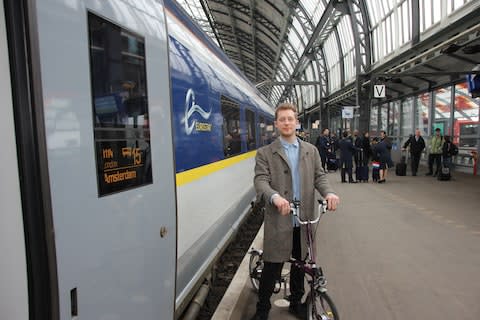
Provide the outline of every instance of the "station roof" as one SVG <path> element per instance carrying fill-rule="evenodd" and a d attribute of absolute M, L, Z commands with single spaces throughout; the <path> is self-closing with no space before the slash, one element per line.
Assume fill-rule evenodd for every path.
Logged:
<path fill-rule="evenodd" d="M 480 24 L 476 18 L 480 12 L 480 2 L 472 0 L 395 0 L 232 0 L 176 0 L 190 14 L 240 69 L 274 105 L 283 101 L 294 101 L 303 111 L 317 110 L 321 107 L 337 108 L 346 105 L 359 105 L 362 95 L 372 96 L 373 84 L 385 84 L 387 89 L 387 99 L 395 99 L 462 78 L 480 62 Z"/>

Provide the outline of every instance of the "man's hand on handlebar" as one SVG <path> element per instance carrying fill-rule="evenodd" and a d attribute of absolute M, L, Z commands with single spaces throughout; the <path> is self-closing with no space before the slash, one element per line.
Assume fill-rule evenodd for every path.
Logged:
<path fill-rule="evenodd" d="M 327 209 L 330 211 L 335 211 L 340 202 L 340 200 L 338 196 L 332 193 L 330 193 L 325 196 L 325 200 L 327 201 Z"/>
<path fill-rule="evenodd" d="M 280 214 L 285 216 L 290 214 L 291 210 L 290 203 L 284 198 L 278 195 L 276 196 L 274 196 L 272 200 L 273 204 L 275 205 Z"/>

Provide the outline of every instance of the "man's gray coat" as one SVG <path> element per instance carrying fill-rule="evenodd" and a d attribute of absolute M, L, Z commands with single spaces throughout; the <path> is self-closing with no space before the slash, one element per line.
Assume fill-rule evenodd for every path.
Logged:
<path fill-rule="evenodd" d="M 292 201 L 293 193 L 291 170 L 286 154 L 279 138 L 270 144 L 261 148 L 257 152 L 256 159 L 254 183 L 258 199 L 263 199 L 265 203 L 264 234 L 264 260 L 270 262 L 285 262 L 290 258 L 292 250 L 293 234 L 293 221 L 291 215 L 282 216 L 270 201 L 273 194 L 277 193 L 289 201 Z M 312 144 L 299 140 L 299 162 L 301 201 L 301 213 L 302 219 L 315 218 L 317 214 L 317 206 L 315 194 L 315 188 L 323 197 L 330 193 L 334 193 L 327 179 L 326 174 L 323 169 L 318 151 Z M 307 254 L 304 225 L 302 226 L 301 234 L 302 244 L 302 258 Z"/>

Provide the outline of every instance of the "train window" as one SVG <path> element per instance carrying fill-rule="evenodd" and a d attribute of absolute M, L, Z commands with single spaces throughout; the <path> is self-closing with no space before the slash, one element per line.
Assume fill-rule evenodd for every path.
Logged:
<path fill-rule="evenodd" d="M 240 124 L 240 112 L 239 105 L 235 102 L 225 96 L 221 96 L 221 109 L 223 118 L 224 156 L 226 157 L 230 157 L 241 153 L 241 147 Z"/>
<path fill-rule="evenodd" d="M 260 132 L 259 146 L 267 145 L 266 144 L 266 139 L 265 130 L 266 126 L 265 119 L 263 116 L 259 116 L 259 134 Z"/>
<path fill-rule="evenodd" d="M 246 138 L 247 146 L 247 150 L 252 150 L 256 149 L 256 140 L 255 119 L 255 114 L 252 110 L 246 109 L 246 123 L 247 133 Z"/>
<path fill-rule="evenodd" d="M 95 144 L 97 167 L 98 192 L 101 196 L 146 184 L 152 183 L 152 179 L 150 147 L 150 133 L 148 119 L 148 105 L 145 60 L 145 42 L 143 38 L 89 12 L 88 18 L 91 85 Z"/>
<path fill-rule="evenodd" d="M 272 142 L 273 138 L 273 131 L 274 133 L 273 126 L 273 122 L 269 119 L 265 119 L 265 117 L 261 116 L 259 117 L 260 137 L 260 146 L 266 145 Z"/>

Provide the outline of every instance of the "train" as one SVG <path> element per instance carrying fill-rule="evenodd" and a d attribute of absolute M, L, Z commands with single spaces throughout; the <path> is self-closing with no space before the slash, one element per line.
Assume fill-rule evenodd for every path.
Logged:
<path fill-rule="evenodd" d="M 255 196 L 253 185 L 254 151 L 274 138 L 273 108 L 228 58 L 174 0 L 35 0 L 5 0 L 0 3 L 0 49 L 2 114 L 0 128 L 4 143 L 0 156 L 1 162 L 0 225 L 1 282 L 0 316 L 4 319 L 178 319 L 245 217 Z"/>

